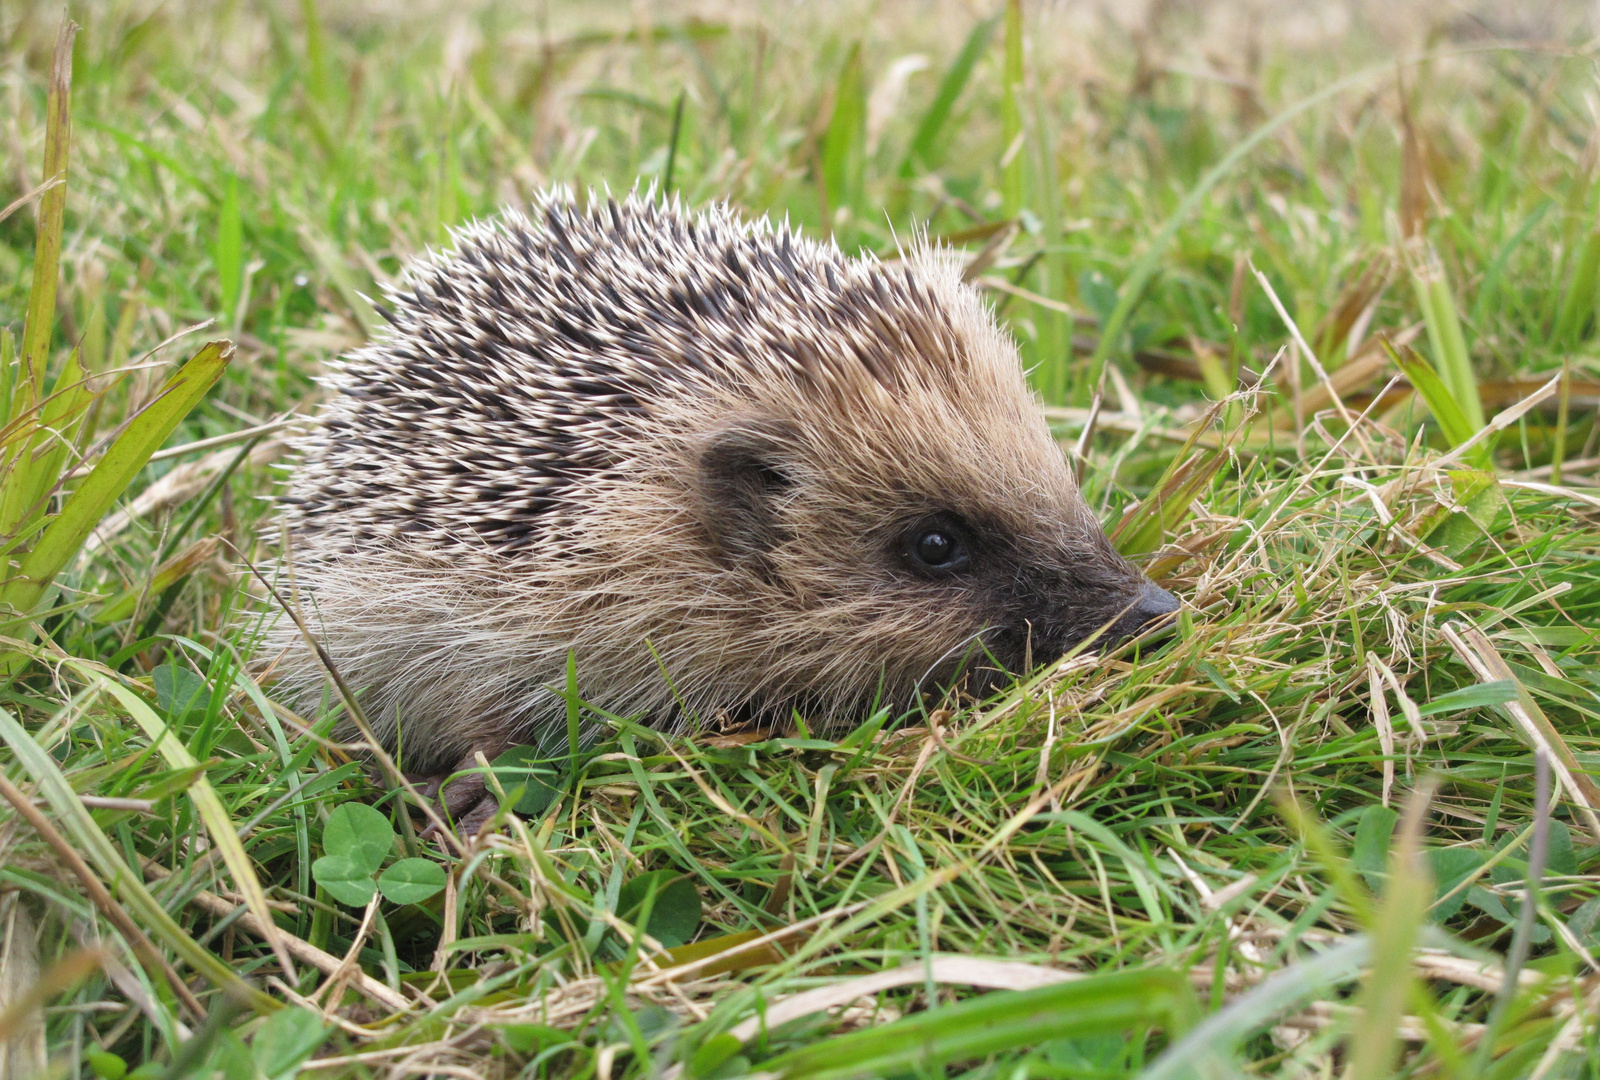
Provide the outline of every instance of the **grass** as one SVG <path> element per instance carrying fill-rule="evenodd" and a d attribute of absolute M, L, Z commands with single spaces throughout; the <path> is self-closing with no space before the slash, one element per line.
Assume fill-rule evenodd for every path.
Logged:
<path fill-rule="evenodd" d="M 74 9 L 69 143 L 47 124 L 60 9 L 39 4 L 0 11 L 0 205 L 26 200 L 0 223 L 0 374 L 27 422 L 5 429 L 6 684 L 0 696 L 0 1070 L 11 1076 L 391 1076 L 690 1077 L 1315 1075 L 1595 1076 L 1600 906 L 1600 428 L 1595 56 L 1573 11 L 1501 28 L 1405 4 L 1351 9 L 1347 33 L 1277 38 L 1225 30 L 1227 9 L 1161 8 L 1136 27 L 1035 5 L 769 5 L 695 18 L 661 6 L 467 4 L 374 12 L 354 4 L 107 3 Z M 317 368 L 380 324 L 365 296 L 452 227 L 554 183 L 622 189 L 655 179 L 694 203 L 723 198 L 890 258 L 918 228 L 961 248 L 1019 344 L 1090 499 L 1122 545 L 1187 602 L 1169 642 L 1047 666 L 990 701 L 864 721 L 854 732 L 666 736 L 611 717 L 603 742 L 543 769 L 495 774 L 526 812 L 460 848 L 422 839 L 402 806 L 326 738 L 341 706 L 298 717 L 273 699 L 244 612 L 261 606 L 234 552 L 270 560 L 281 416 L 313 406 Z M 219 369 L 209 395 L 160 393 L 168 372 L 198 353 Z M 594 721 L 572 682 L 572 723 Z"/>

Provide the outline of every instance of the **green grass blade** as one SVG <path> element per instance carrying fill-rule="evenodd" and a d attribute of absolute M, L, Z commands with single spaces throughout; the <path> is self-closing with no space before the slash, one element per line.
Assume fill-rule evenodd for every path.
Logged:
<path fill-rule="evenodd" d="M 1099 386 L 1105 365 L 1114 351 L 1121 347 L 1121 339 L 1134 309 L 1142 298 L 1145 289 L 1181 226 L 1217 185 L 1260 145 L 1276 135 L 1282 128 L 1316 106 L 1373 77 L 1393 71 L 1392 64 L 1384 63 L 1369 67 L 1343 78 L 1287 107 L 1259 126 L 1202 175 L 1151 240 L 1120 286 L 1116 304 L 1104 323 L 1091 358 L 1084 388 L 1090 392 Z"/>
<path fill-rule="evenodd" d="M 860 48 L 859 43 L 851 48 L 836 86 L 834 108 L 822 141 L 820 160 L 823 182 L 830 214 L 847 205 L 853 209 L 860 195 L 864 171 L 866 102 L 862 74 Z M 832 228 L 830 221 L 822 223 L 825 230 Z"/>
<path fill-rule="evenodd" d="M 1211 1061 L 1228 1061 L 1242 1041 L 1277 1018 L 1302 1008 L 1309 1001 L 1328 995 L 1334 987 L 1355 977 L 1371 956 L 1371 941 L 1364 935 L 1356 935 L 1325 951 L 1274 973 L 1259 985 L 1203 1019 L 1140 1074 L 1139 1080 L 1179 1080 L 1205 1072 L 1196 1066 Z"/>
<path fill-rule="evenodd" d="M 1198 437 L 1209 425 L 1201 424 L 1196 426 L 1188 441 L 1173 459 L 1154 491 L 1128 510 L 1108 534 L 1118 552 L 1126 556 L 1144 555 L 1157 549 L 1163 541 L 1191 512 L 1195 501 L 1231 457 L 1231 445 L 1226 443 L 1196 454 Z"/>
<path fill-rule="evenodd" d="M 1423 313 L 1438 372 L 1454 399 L 1462 415 L 1475 433 L 1485 425 L 1485 419 L 1467 346 L 1446 272 L 1436 257 L 1430 251 L 1413 272 L 1413 281 Z"/>
<path fill-rule="evenodd" d="M 1433 415 L 1446 439 L 1452 447 L 1461 445 L 1471 439 L 1482 426 L 1481 422 L 1475 426 L 1459 405 L 1455 396 L 1435 368 L 1408 346 L 1396 350 L 1385 341 L 1385 347 L 1396 364 L 1411 382 L 1414 388 Z M 1467 454 L 1476 463 L 1486 468 L 1490 466 L 1489 447 L 1480 445 Z M 1471 394 L 1475 403 L 1478 399 L 1475 388 Z"/>
<path fill-rule="evenodd" d="M 18 549 L 37 529 L 52 491 L 61 483 L 64 467 L 83 418 L 99 394 L 81 370 L 79 350 L 74 349 L 56 380 L 53 392 L 33 405 L 5 434 L 7 460 L 0 488 L 0 548 L 7 554 Z M 31 387 L 21 395 L 31 397 Z"/>
<path fill-rule="evenodd" d="M 0 327 L 0 429 L 9 426 L 12 416 L 13 394 L 18 363 L 16 340 L 9 327 Z"/>
<path fill-rule="evenodd" d="M 70 110 L 73 42 L 78 26 L 64 19 L 56 43 L 47 106 L 44 179 L 62 181 L 41 195 L 33 272 L 22 344 L 22 367 L 26 375 L 24 408 L 30 407 L 42 394 L 44 375 L 48 360 L 54 322 L 66 198 L 71 123 Z"/>
<path fill-rule="evenodd" d="M 31 611 L 59 572 L 74 557 L 92 530 L 187 413 L 199 402 L 219 378 L 234 353 L 231 343 L 220 341 L 207 344 L 169 380 L 153 401 L 129 424 L 51 522 L 22 563 L 17 576 L 0 591 L 0 601 L 18 612 Z"/>
<path fill-rule="evenodd" d="M 120 683 L 107 679 L 86 663 L 72 659 L 68 665 L 116 699 L 125 711 L 145 732 L 169 767 L 175 770 L 196 770 L 187 795 L 207 829 L 247 906 L 264 927 L 272 928 L 271 943 L 285 972 L 291 979 L 294 969 L 285 945 L 277 929 L 263 889 L 239 837 L 234 822 L 195 758 L 163 719 L 139 696 Z"/>
<path fill-rule="evenodd" d="M 326 105 L 331 97 L 331 80 L 328 70 L 325 38 L 316 0 L 302 0 L 302 11 L 305 29 L 305 83 L 310 96 L 318 103 Z"/>
<path fill-rule="evenodd" d="M 1358 997 L 1360 1011 L 1351 1034 L 1348 1077 L 1352 1080 L 1382 1080 L 1393 1076 L 1398 1045 L 1398 1024 L 1410 1002 L 1413 983 L 1412 953 L 1433 895 L 1433 885 L 1420 852 L 1422 821 L 1431 792 L 1426 782 L 1411 794 L 1394 849 L 1390 855 L 1388 881 L 1382 901 L 1372 915 L 1372 967 Z"/>
<path fill-rule="evenodd" d="M 1039 266 L 1039 288 L 1046 298 L 1059 298 L 1064 294 L 1069 274 L 1067 257 L 1062 248 L 1061 203 L 1055 151 L 1055 133 L 1042 95 L 1036 90 L 1031 99 L 1033 110 L 1033 133 L 1029 163 L 1033 168 L 1033 205 L 1039 217 L 1039 241 L 1045 250 Z M 1040 307 L 1035 316 L 1038 346 L 1038 365 L 1033 377 L 1035 384 L 1050 401 L 1065 402 L 1073 364 L 1072 329 L 1069 318 L 1064 311 Z"/>
<path fill-rule="evenodd" d="M 681 133 L 683 116 L 686 99 L 686 91 L 680 89 L 672 113 L 668 144 L 668 154 L 663 174 L 661 190 L 664 195 L 670 195 L 674 189 L 674 177 Z"/>
<path fill-rule="evenodd" d="M 1050 959 L 1079 973 L 1162 969 L 1208 997 L 1214 1025 L 1105 1029 L 933 1064 L 894 1064 L 895 1045 L 836 1064 L 891 1077 L 1230 1077 L 1348 1070 L 1364 972 L 1346 947 L 1386 911 L 1382 811 L 1429 771 L 1451 776 L 1450 813 L 1434 829 L 1440 894 L 1421 933 L 1472 969 L 1425 957 L 1401 1005 L 1371 1011 L 1369 1073 L 1485 1079 L 1578 1070 L 1588 1018 L 1569 1009 L 1599 908 L 1588 792 L 1550 832 L 1561 888 L 1536 907 L 1551 931 L 1498 1039 L 1482 1033 L 1506 949 L 1533 804 L 1530 755 L 1511 735 L 1583 745 L 1595 721 L 1600 536 L 1585 517 L 1596 444 L 1600 330 L 1588 325 L 1599 193 L 1577 110 L 1593 77 L 1582 51 L 1533 54 L 1437 38 L 1410 55 L 1364 32 L 1218 44 L 1216 63 L 1170 55 L 1191 21 L 1182 10 L 1153 13 L 1143 41 L 1019 0 L 942 11 L 764 6 L 734 27 L 570 4 L 547 28 L 533 5 L 495 4 L 446 34 L 427 20 L 352 20 L 327 3 L 289 0 L 245 26 L 227 4 L 84 25 L 73 78 L 70 205 L 41 388 L 19 391 L 57 12 L 23 4 L 5 31 L 18 56 L 7 128 L 34 151 L 0 240 L 9 307 L 0 317 L 0 412 L 1 494 L 9 472 L 23 528 L 0 534 L 1 588 L 143 403 L 211 336 L 194 339 L 158 373 L 132 359 L 194 317 L 248 322 L 250 351 L 163 444 L 171 447 L 216 407 L 266 417 L 308 401 L 319 368 L 384 325 L 365 301 L 456 220 L 484 219 L 557 183 L 586 196 L 655 176 L 695 206 L 723 201 L 876 251 L 893 275 L 917 232 L 970 251 L 966 269 L 1014 340 L 1031 384 L 1050 405 L 1049 420 L 1077 438 L 1086 503 L 1112 526 L 1145 573 L 1185 599 L 1182 633 L 1111 664 L 1052 663 L 1040 647 L 998 696 L 902 719 L 899 707 L 840 710 L 835 729 L 808 702 L 753 726 L 709 708 L 694 732 L 638 731 L 583 703 L 601 669 L 540 680 L 572 719 L 559 809 L 500 821 L 462 864 L 449 909 L 386 906 L 366 932 L 316 898 L 316 820 L 366 788 L 358 764 L 325 757 L 342 704 L 292 695 L 253 594 L 190 542 L 217 532 L 250 547 L 282 533 L 267 442 L 200 459 L 159 489 L 201 492 L 81 547 L 28 612 L 0 615 L 0 681 L 14 659 L 6 707 L 71 784 L 118 855 L 196 943 L 254 981 L 279 971 L 271 946 L 217 903 L 187 899 L 198 878 L 157 885 L 152 858 L 177 869 L 218 823 L 185 797 L 192 779 L 97 680 L 162 664 L 160 704 L 132 677 L 120 682 L 171 726 L 230 815 L 283 930 L 440 1004 L 418 1012 L 328 986 L 315 1004 L 356 1018 L 327 1049 L 353 1061 L 474 1028 L 457 1059 L 465 1072 L 681 1074 L 722 1080 L 865 1025 L 774 1008 L 821 982 L 843 999 L 859 970 L 903 975 L 876 1027 L 1005 987 L 929 978 L 954 955 Z M 113 1069 L 284 1074 L 257 1025 L 222 1019 L 179 1058 L 161 974 L 133 969 L 159 1000 L 94 975 L 48 1012 L 49 1058 Z M 671 954 L 688 972 L 650 971 L 641 938 L 607 928 L 621 885 L 641 872 L 692 875 L 725 936 Z M 75 947 L 60 919 L 96 915 L 25 828 L 0 845 L 0 893 L 30 893 L 60 916 L 38 944 L 42 971 Z M 1480 621 L 1540 709 L 1479 691 L 1437 638 L 1441 611 Z M 1405 336 L 1457 444 L 1436 477 L 1417 473 L 1416 433 L 1446 452 L 1446 434 L 1378 342 Z M 62 460 L 54 440 L 76 414 L 59 395 L 72 345 L 101 388 L 126 368 L 138 385 L 95 397 Z M 1260 382 L 1287 325 L 1304 329 L 1331 381 Z M 1398 185 L 1408 225 L 1423 227 L 1449 277 L 1418 292 L 1395 229 Z M 570 1022 L 507 1009 L 598 978 L 594 1007 Z M 827 661 L 875 696 L 881 652 L 865 638 Z M 841 214 L 829 215 L 823 153 L 853 42 L 861 42 L 829 162 Z M 672 1032 L 672 985 L 740 970 L 692 994 L 705 1019 Z M 1475 367 L 1487 424 L 1475 434 L 1447 366 Z M 1272 806 L 1291 790 L 1328 821 L 1304 838 Z M 944 1054 L 985 1050 L 976 1033 L 927 1029 Z M 213 692 L 188 708 L 193 680 L 157 657 L 181 650 Z M 146 465 L 110 508 L 118 512 L 176 460 Z M 866 99 L 866 154 L 851 158 L 852 97 Z M 157 950 L 218 1005 L 225 999 L 152 933 Z M 2 738 L 0 763 L 57 820 Z M 1468 455 L 1494 434 L 1503 480 Z M 687 692 L 679 658 L 664 648 L 658 678 Z M 1384 102 L 1415 113 L 1401 147 Z M 207 870 L 242 909 L 220 850 Z M 1327 418 L 1334 397 L 1381 428 Z M 1259 951 L 1230 932 L 1266 920 Z M 1256 295 L 1252 258 L 1278 291 Z M 13 640 L 37 623 L 50 648 Z M 1189 439 L 1213 401 L 1222 419 Z M 226 70 L 194 70 L 220 47 Z"/>
<path fill-rule="evenodd" d="M 940 150 L 946 125 L 977 64 L 987 47 L 1001 16 L 994 16 L 978 23 L 969 34 L 962 48 L 941 79 L 933 100 L 921 119 L 899 170 L 900 177 L 909 179 L 919 172 L 936 168 L 940 162 Z"/>
<path fill-rule="evenodd" d="M 1568 349 L 1577 344 L 1586 323 L 1596 312 L 1596 289 L 1600 274 L 1600 231 L 1594 231 L 1585 240 L 1562 300 L 1551 336 L 1551 345 L 1558 349 Z"/>
<path fill-rule="evenodd" d="M 0 420 L 0 545 L 8 550 L 15 539 L 7 523 L 10 519 L 9 504 L 21 497 L 13 492 L 16 487 L 12 480 L 23 457 L 27 441 L 19 438 L 11 423 L 17 396 L 17 380 L 21 365 L 15 338 L 8 327 L 0 327 L 0 413 L 4 413 Z"/>
<path fill-rule="evenodd" d="M 221 320 L 224 325 L 231 326 L 236 315 L 243 284 L 243 230 L 238 177 L 230 174 L 226 184 L 218 223 L 214 252 L 221 306 Z"/>
<path fill-rule="evenodd" d="M 1021 0 L 1007 0 L 1004 16 L 1004 54 L 1002 74 L 1001 119 L 1001 153 L 1000 164 L 1003 217 L 1015 218 L 1022 208 L 1024 198 L 1024 170 L 1026 162 L 1022 144 L 1024 138 L 1021 99 L 1024 79 L 1023 18 Z"/>
<path fill-rule="evenodd" d="M 39 746 L 10 712 L 0 707 L 0 737 L 39 788 L 75 843 L 99 872 L 113 894 L 127 906 L 141 925 L 214 985 L 227 988 L 260 1012 L 280 1007 L 273 999 L 243 981 L 226 963 L 199 944 L 178 925 L 143 883 L 143 876 L 128 865 L 82 803 L 52 757 Z"/>
<path fill-rule="evenodd" d="M 1172 1030 L 1184 1025 L 1194 1010 L 1192 992 L 1181 973 L 1162 969 L 1092 975 L 1083 979 L 1025 991 L 996 992 L 910 1016 L 890 1024 L 821 1041 L 761 1063 L 760 1069 L 789 1079 L 832 1080 L 851 1076 L 887 1075 L 1034 1045 L 1050 1039 L 1099 1034 L 1124 1034 L 1137 1027 L 1160 1026 Z"/>
<path fill-rule="evenodd" d="M 70 355 L 49 396 L 40 405 L 40 423 L 28 441 L 28 449 L 18 460 L 15 471 L 8 479 L 6 487 L 7 503 L 14 491 L 17 496 L 16 507 L 24 516 L 18 521 L 7 515 L 0 519 L 0 535 L 8 535 L 43 513 L 49 493 L 60 484 L 78 426 L 98 394 L 82 369 L 79 350 L 75 350 Z"/>

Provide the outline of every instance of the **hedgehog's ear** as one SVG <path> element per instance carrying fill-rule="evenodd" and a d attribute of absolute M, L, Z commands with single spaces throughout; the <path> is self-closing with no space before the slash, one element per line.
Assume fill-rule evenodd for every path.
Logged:
<path fill-rule="evenodd" d="M 742 418 L 713 432 L 703 445 L 698 458 L 698 482 L 703 519 L 722 554 L 730 560 L 761 560 L 784 539 L 774 503 L 792 483 L 790 465 L 798 440 L 793 425 L 769 418 Z"/>

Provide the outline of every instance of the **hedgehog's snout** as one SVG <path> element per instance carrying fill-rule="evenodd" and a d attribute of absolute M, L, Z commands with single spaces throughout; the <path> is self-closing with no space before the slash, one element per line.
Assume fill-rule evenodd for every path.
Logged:
<path fill-rule="evenodd" d="M 1052 660 L 1084 647 L 1102 653 L 1133 637 L 1163 636 L 1181 605 L 1176 596 L 1140 575 L 1133 578 L 1109 581 L 1087 590 L 1080 584 L 1039 597 L 1034 612 L 1022 620 L 1023 626 L 998 637 L 1005 640 L 1013 659 L 1028 656 L 1035 662 Z"/>
<path fill-rule="evenodd" d="M 1146 580 L 1141 585 L 1136 596 L 1126 610 L 1110 627 L 1107 636 L 1110 640 L 1108 644 L 1131 637 L 1160 630 L 1169 626 L 1181 606 L 1179 599 L 1168 591 L 1151 581 Z"/>
<path fill-rule="evenodd" d="M 988 568 L 988 587 L 981 592 L 991 598 L 987 611 L 973 611 L 989 628 L 984 637 L 994 658 L 1013 672 L 1086 649 L 1095 653 L 1108 651 L 1130 638 L 1160 636 L 1182 605 L 1177 597 L 1154 582 L 1118 552 L 1085 505 L 1071 492 L 1053 513 L 1041 513 L 1035 523 L 1020 522 L 1005 555 Z"/>
<path fill-rule="evenodd" d="M 1093 547 L 1097 556 L 1093 563 L 1097 570 L 1095 585 L 1067 591 L 1066 609 L 1072 613 L 1073 630 L 1064 642 L 1066 652 L 1088 639 L 1095 650 L 1104 652 L 1133 637 L 1164 637 L 1182 604 L 1177 597 L 1148 578 L 1135 566 L 1115 551 L 1110 541 L 1101 533 Z"/>

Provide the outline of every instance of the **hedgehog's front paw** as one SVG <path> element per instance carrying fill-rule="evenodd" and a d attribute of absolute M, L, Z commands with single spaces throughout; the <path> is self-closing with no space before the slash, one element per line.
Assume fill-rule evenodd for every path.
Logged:
<path fill-rule="evenodd" d="M 473 837 L 499 808 L 498 800 L 488 789 L 474 753 L 464 758 L 452 768 L 438 775 L 408 777 L 424 798 L 433 798 L 443 817 L 453 824 L 458 835 L 465 839 Z M 421 834 L 424 838 L 437 831 L 437 825 L 431 823 Z M 448 779 L 458 773 L 466 774 Z"/>

